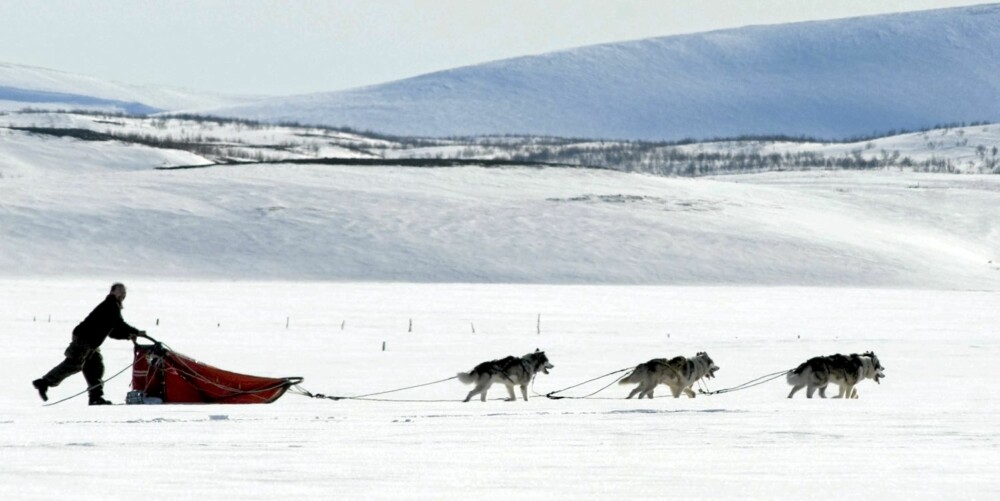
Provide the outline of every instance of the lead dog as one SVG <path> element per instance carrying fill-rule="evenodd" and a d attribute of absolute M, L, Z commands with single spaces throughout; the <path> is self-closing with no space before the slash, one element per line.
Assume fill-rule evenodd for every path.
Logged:
<path fill-rule="evenodd" d="M 457 373 L 458 380 L 465 384 L 475 383 L 475 387 L 470 391 L 463 402 L 467 402 L 478 393 L 481 397 L 481 401 L 486 401 L 488 389 L 495 383 L 502 383 L 506 385 L 509 395 L 509 401 L 516 401 L 514 390 L 515 385 L 520 386 L 524 401 L 528 400 L 527 387 L 537 372 L 548 374 L 548 370 L 554 367 L 549 361 L 545 353 L 536 349 L 535 352 L 519 357 L 509 356 L 502 359 L 484 362 L 473 368 L 469 373 Z"/>
<path fill-rule="evenodd" d="M 855 386 L 864 379 L 872 379 L 880 385 L 880 379 L 884 377 L 884 368 L 875 354 L 870 351 L 862 354 L 852 354 L 848 355 L 838 354 L 811 358 L 787 374 L 787 383 L 793 387 L 787 398 L 792 398 L 794 394 L 803 388 L 807 388 L 807 398 L 811 398 L 818 388 L 821 398 L 826 398 L 825 391 L 830 382 L 839 386 L 839 395 L 835 398 L 859 398 Z"/>
<path fill-rule="evenodd" d="M 639 383 L 637 387 L 631 391 L 627 398 L 631 398 L 638 393 L 640 399 L 644 397 L 652 399 L 654 395 L 654 389 L 659 384 L 664 384 L 670 387 L 674 398 L 679 398 L 682 391 L 694 399 L 695 393 L 689 388 L 702 377 L 713 378 L 715 372 L 720 369 L 705 352 L 698 352 L 694 358 L 679 356 L 668 360 L 663 358 L 651 360 L 645 363 L 639 364 L 631 373 L 621 380 L 619 384 L 630 384 Z"/>

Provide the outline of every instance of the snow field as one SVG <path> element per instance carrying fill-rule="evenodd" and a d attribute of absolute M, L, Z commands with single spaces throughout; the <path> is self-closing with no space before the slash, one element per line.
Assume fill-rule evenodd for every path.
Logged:
<path fill-rule="evenodd" d="M 1000 177 L 876 172 L 776 173 L 772 175 L 685 179 L 587 169 L 553 168 L 423 168 L 308 165 L 250 165 L 176 171 L 128 170 L 127 163 L 77 162 L 62 149 L 33 176 L 0 178 L 0 219 L 6 252 L 0 254 L 0 276 L 15 277 L 103 275 L 173 278 L 231 278 L 431 282 L 821 285 L 994 290 L 1000 282 L 1000 222 L 994 215 L 1000 196 Z M 29 157 L 45 151 L 43 139 Z"/>
<path fill-rule="evenodd" d="M 738 498 L 985 498 L 996 492 L 998 409 L 990 384 L 997 376 L 997 292 L 829 288 L 564 286 L 127 280 L 126 319 L 183 353 L 229 370 L 270 376 L 304 376 L 306 389 L 333 395 L 361 394 L 443 379 L 485 360 L 543 348 L 556 366 L 550 375 L 539 376 L 534 389 L 544 393 L 653 358 L 706 350 L 721 368 L 710 388 L 730 387 L 821 354 L 875 350 L 887 371 L 882 384 L 862 382 L 858 401 L 786 399 L 789 387 L 780 380 L 736 393 L 672 399 L 622 400 L 629 388 L 615 385 L 591 400 L 458 402 L 470 388 L 454 381 L 384 397 L 452 402 L 384 402 L 311 400 L 291 393 L 270 406 L 126 406 L 90 409 L 81 398 L 43 408 L 29 383 L 58 362 L 73 326 L 102 298 L 112 277 L 83 280 L 0 280 L 0 331 L 4 337 L 0 376 L 11 385 L 0 397 L 0 440 L 5 466 L 0 472 L 0 498 L 45 500 L 71 491 L 77 499 L 175 499 L 179 491 L 201 499 L 345 498 L 352 499 L 464 499 L 497 495 L 590 499 L 632 496 Z M 130 363 L 129 343 L 110 340 L 103 347 L 108 376 Z M 84 389 L 81 375 L 50 391 L 56 400 Z M 108 397 L 123 402 L 128 382 L 123 375 L 107 384 Z M 566 394 L 585 394 L 600 386 L 587 386 Z M 504 396 L 505 389 L 493 388 L 490 397 Z"/>

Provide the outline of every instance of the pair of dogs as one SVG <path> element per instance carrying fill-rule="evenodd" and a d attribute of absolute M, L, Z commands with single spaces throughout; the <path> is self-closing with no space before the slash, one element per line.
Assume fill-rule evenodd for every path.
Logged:
<path fill-rule="evenodd" d="M 858 398 L 856 385 L 864 379 L 871 379 L 880 385 L 880 379 L 884 377 L 884 368 L 876 355 L 869 351 L 862 354 L 852 354 L 848 355 L 838 354 L 811 358 L 788 373 L 787 378 L 788 384 L 793 387 L 788 396 L 790 399 L 803 388 L 807 388 L 807 398 L 812 398 L 814 393 L 819 390 L 820 397 L 826 398 L 825 391 L 828 385 L 832 383 L 839 387 L 839 394 L 836 398 Z"/>
<path fill-rule="evenodd" d="M 811 399 L 817 388 L 824 399 L 826 387 L 832 383 L 840 387 L 839 398 L 857 398 L 856 384 L 865 379 L 874 379 L 877 384 L 884 375 L 884 369 L 873 352 L 861 354 L 821 356 L 812 358 L 787 373 L 787 381 L 793 388 L 788 398 L 803 388 L 807 388 L 807 397 Z M 691 387 L 702 378 L 711 379 L 719 368 L 705 352 L 699 352 L 693 357 L 658 358 L 638 365 L 618 384 L 638 384 L 626 397 L 653 398 L 656 386 L 663 384 L 669 387 L 674 398 L 679 398 L 682 392 L 694 399 L 695 394 Z M 548 370 L 554 368 L 545 354 L 537 349 L 532 353 L 519 357 L 511 356 L 481 363 L 468 372 L 459 373 L 457 377 L 462 383 L 475 385 L 463 401 L 468 402 L 478 394 L 482 401 L 486 401 L 488 389 L 495 383 L 504 384 L 508 391 L 509 401 L 516 401 L 514 387 L 519 385 L 524 401 L 528 400 L 527 387 L 537 373 L 549 374 Z"/>

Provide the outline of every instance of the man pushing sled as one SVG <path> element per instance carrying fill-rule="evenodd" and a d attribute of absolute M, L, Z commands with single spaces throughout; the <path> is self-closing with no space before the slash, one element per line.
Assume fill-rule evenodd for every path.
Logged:
<path fill-rule="evenodd" d="M 82 371 L 88 385 L 89 405 L 108 405 L 112 403 L 103 397 L 103 382 L 104 368 L 103 359 L 99 348 L 106 338 L 134 341 L 138 337 L 145 337 L 145 331 L 138 330 L 125 322 L 121 314 L 122 304 L 126 296 L 126 287 L 120 283 L 114 283 L 111 288 L 109 295 L 78 325 L 73 330 L 72 340 L 64 353 L 65 359 L 41 378 L 34 380 L 33 384 L 43 401 L 48 401 L 47 392 L 49 388 L 57 386 L 67 377 Z"/>

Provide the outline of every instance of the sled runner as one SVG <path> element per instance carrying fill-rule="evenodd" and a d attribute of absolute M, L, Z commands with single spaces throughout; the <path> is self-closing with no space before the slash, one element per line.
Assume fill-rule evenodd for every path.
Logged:
<path fill-rule="evenodd" d="M 220 369 L 197 361 L 176 352 L 158 342 L 151 345 L 135 344 L 132 386 L 128 399 L 128 403 L 144 403 L 241 404 L 272 403 L 280 397 L 292 386 L 304 380 L 299 377 L 271 378 L 240 374 Z"/>

